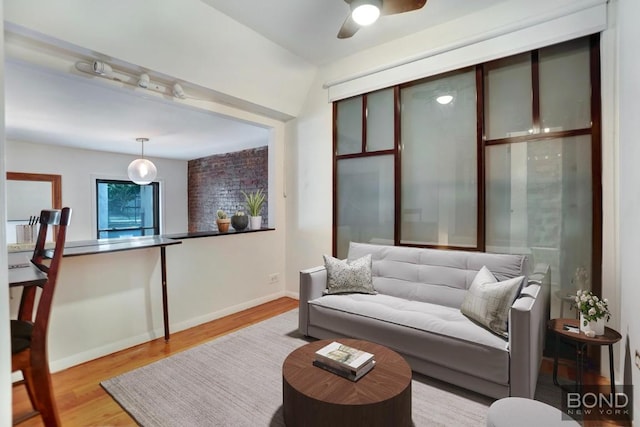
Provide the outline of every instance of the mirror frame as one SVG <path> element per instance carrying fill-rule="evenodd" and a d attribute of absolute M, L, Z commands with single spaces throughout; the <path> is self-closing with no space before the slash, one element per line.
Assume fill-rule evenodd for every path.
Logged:
<path fill-rule="evenodd" d="M 26 173 L 18 172 L 6 172 L 6 180 L 29 181 L 33 181 L 50 182 L 52 186 L 52 190 L 51 194 L 52 200 L 52 209 L 62 209 L 62 204 L 61 175 L 51 174 Z"/>

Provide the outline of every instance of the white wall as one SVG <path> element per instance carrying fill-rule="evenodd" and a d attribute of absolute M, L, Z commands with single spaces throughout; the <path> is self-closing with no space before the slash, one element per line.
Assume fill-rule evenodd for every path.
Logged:
<path fill-rule="evenodd" d="M 619 100 L 618 104 L 619 148 L 619 187 L 620 231 L 619 236 L 620 252 L 620 280 L 621 310 L 620 329 L 624 339 L 629 338 L 630 355 L 622 352 L 620 361 L 624 364 L 625 356 L 630 357 L 629 370 L 626 377 L 632 376 L 633 384 L 640 384 L 640 372 L 634 362 L 636 352 L 640 351 L 640 317 L 638 311 L 640 296 L 640 287 L 638 283 L 638 257 L 640 245 L 640 193 L 638 186 L 640 179 L 640 169 L 637 164 L 640 157 L 640 86 L 637 81 L 640 74 L 640 58 L 637 54 L 640 50 L 640 28 L 636 19 L 640 16 L 640 2 L 632 0 L 617 0 L 616 4 L 618 11 L 618 86 Z M 637 419 L 640 409 L 640 395 L 636 386 L 634 402 L 634 411 Z"/>
<path fill-rule="evenodd" d="M 49 357 L 52 370 L 56 371 L 162 336 L 161 276 L 159 248 L 64 258 L 53 308 L 49 337 Z M 173 333 L 284 295 L 285 271 L 285 231 L 282 227 L 272 231 L 185 240 L 181 245 L 167 247 L 167 265 L 170 325 Z M 62 174 L 62 203 L 74 209 L 71 225 L 68 229 L 68 241 L 95 238 L 95 220 L 92 213 L 92 175 L 126 179 L 126 168 L 132 156 L 101 152 L 48 146 L 10 140 L 6 146 L 6 162 L 10 171 Z M 187 232 L 187 162 L 153 158 L 164 186 L 165 233 Z M 270 201 L 273 224 L 285 224 L 285 215 L 283 194 L 284 144 L 284 123 L 245 114 L 242 119 L 251 119 L 272 129 L 269 147 L 271 167 Z M 19 290 L 11 290 L 11 314 L 16 316 L 19 300 Z M 282 279 L 277 283 L 269 283 L 269 276 L 277 272 Z"/>
<path fill-rule="evenodd" d="M 211 89 L 227 96 L 221 98 L 236 107 L 208 101 L 184 101 L 194 106 L 223 114 L 270 129 L 269 154 L 270 180 L 269 222 L 277 227 L 275 231 L 194 239 L 167 249 L 170 324 L 173 332 L 283 295 L 287 278 L 285 272 L 285 246 L 284 163 L 285 123 L 269 117 L 292 117 L 300 109 L 315 69 L 293 55 L 219 13 L 198 0 L 172 1 L 136 0 L 118 4 L 64 0 L 55 4 L 37 0 L 22 2 L 6 0 L 7 25 L 18 24 L 48 41 L 74 49 L 85 48 L 86 54 L 99 53 Z M 51 368 L 58 370 L 160 336 L 162 329 L 159 258 L 159 249 L 143 249 L 138 251 L 65 258 L 54 303 L 49 339 Z M 93 238 L 93 220 L 91 214 L 91 175 L 123 177 L 131 156 L 66 149 L 52 150 L 26 142 L 13 141 L 7 145 L 9 170 L 62 174 L 63 204 L 75 208 L 68 240 Z M 153 158 L 158 168 L 158 177 L 165 181 L 165 233 L 187 232 L 186 163 Z M 281 280 L 269 285 L 269 276 L 278 272 Z M 0 357 L 3 366 L 7 366 L 9 354 L 3 350 Z M 0 292 L 6 291 L 6 279 L 0 277 Z M 1 322 L 0 338 L 6 328 L 6 322 Z M 9 390 L 3 380 L 2 391 Z"/>
<path fill-rule="evenodd" d="M 315 67 L 199 0 L 136 0 L 109 2 L 74 0 L 59 0 L 55 2 L 44 0 L 4 0 L 5 19 L 9 22 L 52 38 L 84 48 L 88 54 L 101 54 L 217 91 L 221 99 L 257 111 L 270 111 L 277 115 L 292 117 L 297 115 L 304 102 L 308 87 L 316 71 Z"/>
<path fill-rule="evenodd" d="M 0 426 L 11 426 L 12 410 L 11 377 L 10 379 L 11 353 L 9 345 L 1 345 L 0 350 Z M 0 188 L 4 189 L 0 193 L 0 224 L 4 224 L 6 220 L 6 199 L 4 190 L 6 185 L 5 150 L 4 102 L 0 118 Z M 6 298 L 0 298 L 0 343 L 10 343 L 9 314 L 9 305 Z M 4 99 L 4 55 L 3 4 L 0 3 L 0 99 Z M 7 255 L 6 251 L 0 251 L 0 292 L 4 295 L 8 293 Z M 5 227 L 0 227 L 0 242 L 6 242 Z"/>
<path fill-rule="evenodd" d="M 58 174 L 62 176 L 62 204 L 73 209 L 71 225 L 68 229 L 67 241 L 96 239 L 95 200 L 94 186 L 96 177 L 128 180 L 126 171 L 129 164 L 136 156 L 62 147 L 57 147 L 20 141 L 6 141 L 6 165 L 8 171 L 15 172 Z M 187 211 L 187 161 L 151 158 L 158 168 L 158 179 L 161 183 L 163 202 L 163 234 L 185 232 L 187 229 L 188 218 Z"/>

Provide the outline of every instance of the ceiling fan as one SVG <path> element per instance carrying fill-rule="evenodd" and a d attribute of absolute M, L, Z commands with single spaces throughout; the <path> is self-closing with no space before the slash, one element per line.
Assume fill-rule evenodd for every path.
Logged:
<path fill-rule="evenodd" d="M 379 16 L 398 14 L 419 9 L 425 5 L 427 0 L 344 0 L 351 8 L 351 12 L 344 22 L 338 33 L 337 37 L 341 39 L 352 37 L 361 27 L 369 25 L 376 21 Z"/>

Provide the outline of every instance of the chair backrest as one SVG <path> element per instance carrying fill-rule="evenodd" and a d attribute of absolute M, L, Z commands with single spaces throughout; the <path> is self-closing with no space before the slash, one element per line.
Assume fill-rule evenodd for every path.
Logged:
<path fill-rule="evenodd" d="M 47 280 L 42 286 L 42 290 L 35 315 L 33 320 L 33 309 L 35 292 L 24 292 L 20 307 L 19 317 L 24 320 L 26 315 L 34 324 L 32 339 L 32 345 L 45 345 L 52 302 L 66 239 L 66 230 L 71 218 L 71 209 L 66 207 L 61 210 L 42 210 L 40 217 L 40 226 L 36 243 L 31 261 L 36 267 L 47 274 Z M 55 244 L 53 249 L 45 247 L 48 230 L 53 228 L 53 235 L 55 239 Z"/>

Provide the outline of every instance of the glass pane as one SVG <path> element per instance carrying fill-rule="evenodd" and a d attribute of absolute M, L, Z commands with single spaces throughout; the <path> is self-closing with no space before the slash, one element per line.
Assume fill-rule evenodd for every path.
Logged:
<path fill-rule="evenodd" d="M 367 126 L 367 151 L 375 151 L 393 149 L 394 145 L 394 124 L 395 120 L 394 107 L 394 93 L 393 89 L 388 89 L 376 92 L 367 95 L 367 118 L 366 122 Z"/>
<path fill-rule="evenodd" d="M 401 189 L 401 242 L 406 243 L 477 247 L 477 147 L 475 72 L 469 71 L 403 88 L 401 92 L 402 106 L 401 131 L 402 139 L 401 162 L 402 166 Z M 453 97 L 449 99 L 440 98 L 447 95 Z"/>
<path fill-rule="evenodd" d="M 383 244 L 394 244 L 394 160 L 392 155 L 361 158 L 339 160 L 337 167 L 337 248 L 337 257 L 346 258 L 350 241 Z"/>
<path fill-rule="evenodd" d="M 588 38 L 583 38 L 558 45 L 541 49 L 539 53 L 540 99 L 541 131 L 545 132 L 589 128 L 591 124 L 590 98 L 591 93 L 590 78 L 590 51 Z"/>
<path fill-rule="evenodd" d="M 484 86 L 486 139 L 495 139 L 525 135 L 533 132 L 531 65 L 530 54 L 527 53 L 495 61 L 485 65 L 485 79 Z"/>
<path fill-rule="evenodd" d="M 346 154 L 361 153 L 362 149 L 362 96 L 339 101 L 337 105 L 337 151 L 338 155 Z"/>
<path fill-rule="evenodd" d="M 577 287 L 590 289 L 591 283 L 581 284 L 575 283 L 574 278 L 577 269 L 582 268 L 591 273 L 592 233 L 592 184 L 590 135 L 568 138 L 487 147 L 486 192 L 486 248 L 487 252 L 531 254 L 533 268 L 539 263 L 549 264 L 551 271 L 552 293 L 552 310 L 559 310 L 560 295 L 574 294 Z"/>
<path fill-rule="evenodd" d="M 98 217 L 98 238 L 129 237 L 148 235 L 155 235 L 157 226 L 155 210 L 157 205 L 155 198 L 157 184 L 142 186 L 128 182 L 100 181 L 97 184 L 98 201 L 97 205 Z"/>

